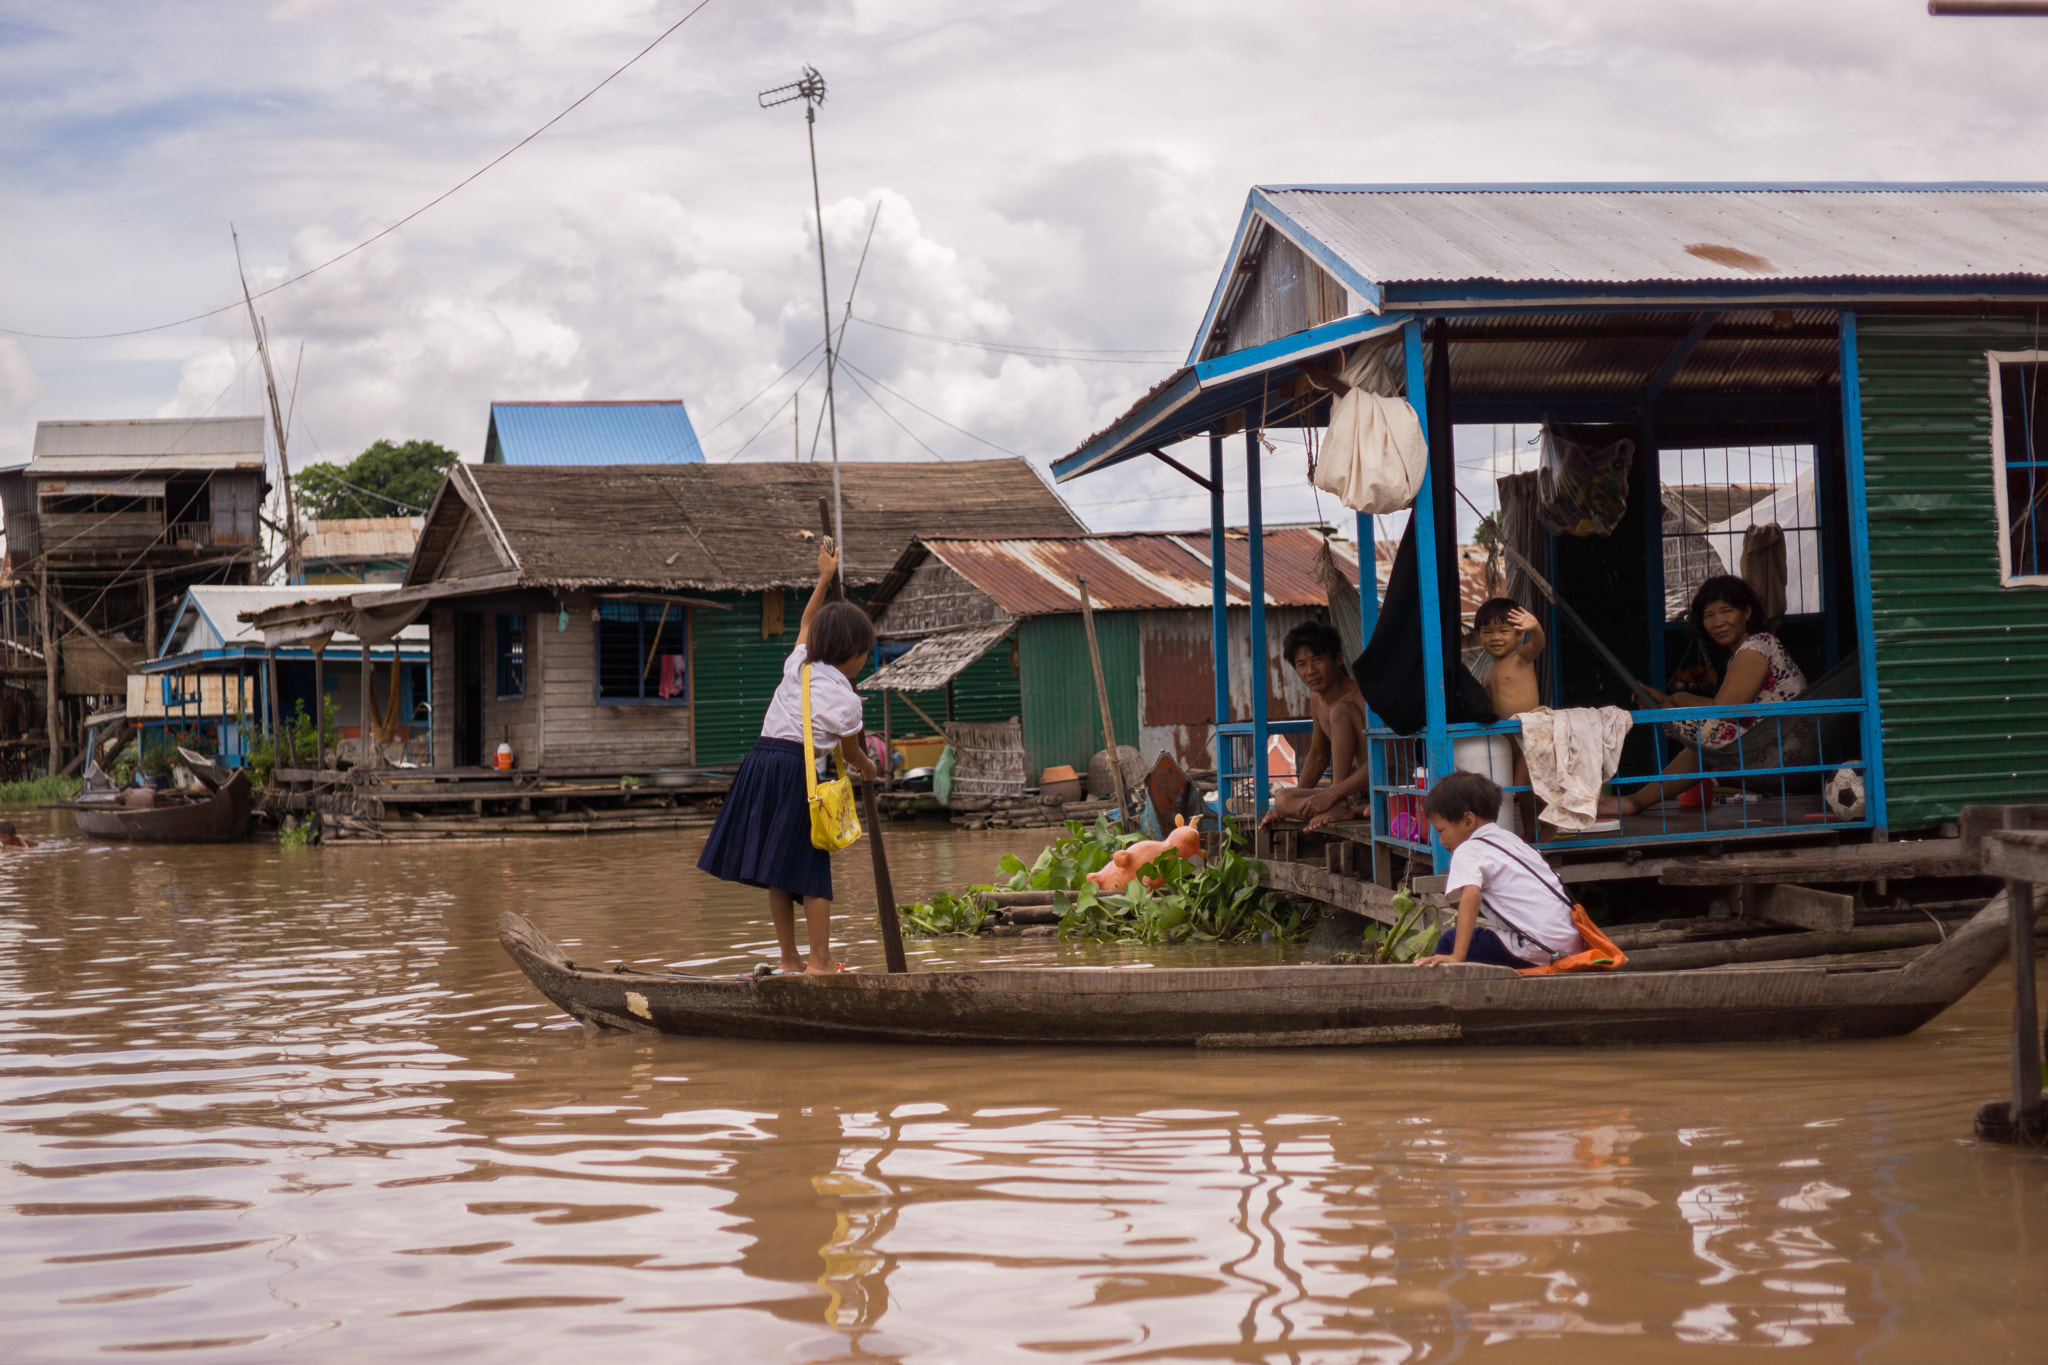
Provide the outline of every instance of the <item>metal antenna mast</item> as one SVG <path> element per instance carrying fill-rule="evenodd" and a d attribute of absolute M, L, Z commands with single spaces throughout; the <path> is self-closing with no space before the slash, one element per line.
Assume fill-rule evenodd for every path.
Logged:
<path fill-rule="evenodd" d="M 810 156 L 819 259 L 826 373 L 826 409 L 833 466 L 833 534 L 840 556 L 840 577 L 843 585 L 845 547 L 841 517 L 839 462 L 836 439 L 836 409 L 834 385 L 837 354 L 833 341 L 815 140 L 815 110 L 826 99 L 826 84 L 820 72 L 806 63 L 799 81 L 760 92 L 757 98 L 761 108 L 770 108 L 799 100 L 804 101 Z"/>
<path fill-rule="evenodd" d="M 252 328 L 263 365 L 268 399 L 278 451 L 286 514 L 285 562 L 288 584 L 302 583 L 304 574 L 302 541 L 287 453 L 287 424 L 281 410 L 268 343 L 267 329 L 255 313 L 239 251 L 239 238 L 231 223 L 231 237 L 234 242 L 238 271 Z"/>

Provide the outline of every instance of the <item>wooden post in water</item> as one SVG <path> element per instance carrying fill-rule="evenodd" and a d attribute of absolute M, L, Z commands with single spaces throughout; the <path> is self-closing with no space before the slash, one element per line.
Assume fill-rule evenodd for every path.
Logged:
<path fill-rule="evenodd" d="M 1079 575 L 1077 582 L 1086 638 L 1101 712 L 1106 751 L 1118 807 L 1118 825 L 1121 830 L 1129 831 L 1130 805 L 1113 726 L 1113 719 L 1096 635 L 1086 575 Z"/>
<path fill-rule="evenodd" d="M 2048 1045 L 2040 1030 L 2035 984 L 2034 885 L 2048 878 L 2048 832 L 2024 832 L 2029 811 L 2009 807 L 2002 812 L 2001 830 L 1984 836 L 1979 856 L 1983 872 L 2003 878 L 2009 918 L 2009 954 L 2014 973 L 2013 1036 L 2008 1104 L 1987 1104 L 1978 1112 L 1978 1136 L 2004 1141 L 2048 1143 L 2048 1110 L 2043 1107 L 2042 1065 L 2044 1048 Z"/>

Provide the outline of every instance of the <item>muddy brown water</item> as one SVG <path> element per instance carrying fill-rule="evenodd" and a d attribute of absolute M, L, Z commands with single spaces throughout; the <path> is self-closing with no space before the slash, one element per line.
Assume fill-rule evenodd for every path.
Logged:
<path fill-rule="evenodd" d="M 500 909 L 524 911 L 581 958 L 744 971 L 772 941 L 762 896 L 697 877 L 698 834 L 297 850 L 264 844 L 170 851 L 85 844 L 52 813 L 15 816 L 46 842 L 0 863 L 0 1360 L 72 1362 L 140 1351 L 211 1360 L 686 1361 L 1655 1361 L 1706 1357 L 1727 1346 L 1803 1348 L 1811 1358 L 1873 1362 L 2048 1360 L 2048 1159 L 1970 1141 L 1972 1108 L 2004 1085 L 2009 970 L 1910 1038 L 1853 1044 L 1659 1049 L 1316 1051 L 1253 1054 L 752 1044 L 589 1034 L 551 1009 L 506 962 L 491 932 Z M 984 878 L 1002 850 L 1035 848 L 1035 836 L 891 830 L 897 886 L 907 894 Z M 1156 956 L 1014 940 L 912 947 L 924 970 L 971 961 L 1207 961 L 1196 948 Z M 861 848 L 839 860 L 843 906 L 862 904 L 867 861 Z M 871 932 L 856 933 L 849 960 L 877 964 Z M 1252 947 L 1232 960 L 1284 960 L 1287 949 Z"/>

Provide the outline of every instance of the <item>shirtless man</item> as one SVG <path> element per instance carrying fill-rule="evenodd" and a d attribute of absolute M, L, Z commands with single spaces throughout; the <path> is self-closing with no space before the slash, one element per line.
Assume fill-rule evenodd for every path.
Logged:
<path fill-rule="evenodd" d="M 1484 681 L 1496 717 L 1503 721 L 1541 706 L 1535 662 L 1545 648 L 1546 635 L 1536 617 L 1507 597 L 1495 597 L 1480 605 L 1473 620 L 1482 646 L 1493 661 Z M 1533 793 L 1517 793 L 1516 802 L 1526 838 L 1536 838 Z M 1515 739 L 1514 786 L 1528 786 L 1528 769 L 1519 738 Z"/>
<path fill-rule="evenodd" d="M 1352 816 L 1353 798 L 1364 791 L 1370 778 L 1363 736 L 1366 724 L 1366 703 L 1342 661 L 1342 642 L 1336 631 L 1324 622 L 1306 622 L 1291 629 L 1283 641 L 1283 654 L 1311 693 L 1313 728 L 1306 758 L 1299 767 L 1298 785 L 1276 789 L 1262 825 L 1279 818 L 1307 820 L 1309 829 Z M 1332 786 L 1320 789 L 1316 785 L 1327 768 L 1332 775 Z"/>

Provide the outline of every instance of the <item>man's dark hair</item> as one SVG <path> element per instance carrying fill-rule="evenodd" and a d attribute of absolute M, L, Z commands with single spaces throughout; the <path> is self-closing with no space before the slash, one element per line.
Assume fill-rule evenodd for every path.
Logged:
<path fill-rule="evenodd" d="M 1732 575 L 1720 575 L 1707 579 L 1695 592 L 1687 617 L 1689 627 L 1700 640 L 1712 643 L 1703 626 L 1704 613 L 1708 607 L 1717 603 L 1748 611 L 1747 630 L 1752 632 L 1765 629 L 1765 610 L 1761 598 L 1743 578 Z"/>
<path fill-rule="evenodd" d="M 872 648 L 875 636 L 872 621 L 863 609 L 849 602 L 836 601 L 823 605 L 812 620 L 807 634 L 808 652 L 812 659 L 832 665 L 842 664 L 867 656 Z"/>
<path fill-rule="evenodd" d="M 1283 660 L 1291 664 L 1299 651 L 1305 648 L 1315 655 L 1333 660 L 1342 665 L 1343 645 L 1339 634 L 1329 623 L 1319 620 L 1311 620 L 1299 624 L 1288 631 L 1283 641 L 1282 652 Z"/>
<path fill-rule="evenodd" d="M 1498 817 L 1503 797 L 1499 786 L 1483 774 L 1460 770 L 1447 775 L 1431 786 L 1425 798 L 1425 815 L 1454 823 L 1469 814 L 1478 816 L 1481 821 L 1493 821 Z"/>
<path fill-rule="evenodd" d="M 1509 622 L 1514 611 L 1520 609 L 1520 604 L 1511 598 L 1498 596 L 1485 601 L 1477 609 L 1474 616 L 1474 629 L 1482 629 L 1493 622 Z"/>

